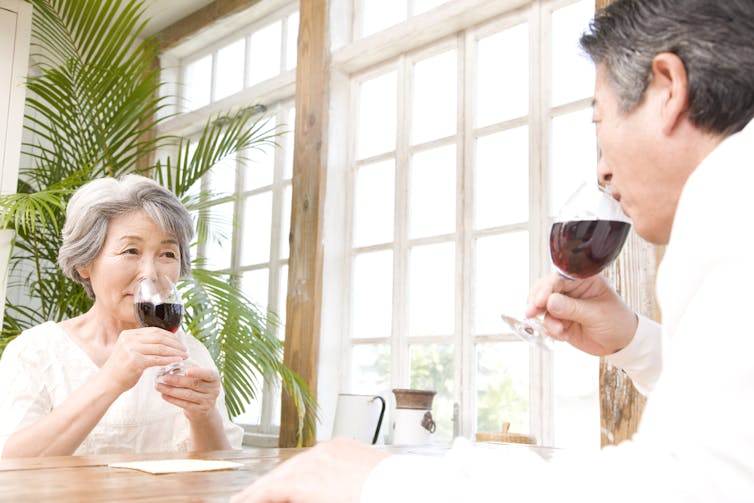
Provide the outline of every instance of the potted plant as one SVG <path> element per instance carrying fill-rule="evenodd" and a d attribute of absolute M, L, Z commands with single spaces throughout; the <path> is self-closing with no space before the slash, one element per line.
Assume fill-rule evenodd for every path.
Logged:
<path fill-rule="evenodd" d="M 281 130 L 271 128 L 254 106 L 216 116 L 205 125 L 191 154 L 188 138 L 158 135 L 158 127 L 169 115 L 159 115 L 167 105 L 167 98 L 159 96 L 162 83 L 155 62 L 159 52 L 155 40 L 139 36 L 146 23 L 142 0 L 29 0 L 34 6 L 32 33 L 32 61 L 27 84 L 25 127 L 28 140 L 24 144 L 17 194 L 0 196 L 0 227 L 14 231 L 8 286 L 22 289 L 29 297 L 24 303 L 6 302 L 0 348 L 23 330 L 47 320 L 59 321 L 85 312 L 91 305 L 81 286 L 65 278 L 56 265 L 67 200 L 80 185 L 94 178 L 135 172 L 150 176 L 174 192 L 196 216 L 198 242 L 213 238 L 208 209 L 229 200 L 233 196 L 205 192 L 189 195 L 203 175 L 228 156 L 274 143 Z M 219 368 L 231 417 L 240 414 L 245 403 L 256 398 L 262 385 L 258 377 L 276 375 L 299 409 L 299 439 L 303 428 L 312 431 L 316 417 L 316 404 L 305 382 L 282 363 L 282 344 L 276 336 L 278 325 L 275 315 L 254 305 L 240 290 L 235 278 L 205 269 L 197 259 L 191 276 L 182 284 L 186 313 L 186 330 L 206 345 Z M 178 153 L 152 162 L 160 151 Z"/>

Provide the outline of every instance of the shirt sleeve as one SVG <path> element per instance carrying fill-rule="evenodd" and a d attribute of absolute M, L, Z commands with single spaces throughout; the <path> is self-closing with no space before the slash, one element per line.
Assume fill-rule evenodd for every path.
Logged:
<path fill-rule="evenodd" d="M 643 316 L 639 316 L 639 320 L 636 332 L 630 343 L 620 351 L 606 357 L 607 362 L 624 370 L 632 380 L 634 385 L 639 392 L 646 396 L 653 390 L 662 370 L 662 346 L 661 325 Z"/>
<path fill-rule="evenodd" d="M 9 437 L 16 431 L 32 423 L 52 411 L 52 402 L 49 394 L 45 388 L 40 366 L 45 365 L 46 359 L 36 352 L 29 342 L 29 338 L 22 334 L 7 345 L 0 360 L 0 428 L 0 456 Z"/>

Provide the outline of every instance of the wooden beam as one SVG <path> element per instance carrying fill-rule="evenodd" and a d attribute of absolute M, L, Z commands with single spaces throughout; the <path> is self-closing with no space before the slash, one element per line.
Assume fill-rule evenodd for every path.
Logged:
<path fill-rule="evenodd" d="M 301 0 L 296 82 L 296 118 L 295 122 L 290 247 L 284 363 L 304 378 L 316 397 L 319 350 L 323 257 L 323 218 L 326 178 L 326 155 L 329 51 L 328 47 L 327 0 Z M 296 446 L 298 418 L 292 398 L 283 392 L 279 446 L 283 447 Z M 316 438 L 303 438 L 303 445 L 312 445 Z"/>
<path fill-rule="evenodd" d="M 200 31 L 216 23 L 220 20 L 227 18 L 259 3 L 262 0 L 215 0 L 214 2 L 190 14 L 162 30 L 156 35 L 158 39 L 160 47 L 162 51 L 169 49 L 174 46 Z"/>

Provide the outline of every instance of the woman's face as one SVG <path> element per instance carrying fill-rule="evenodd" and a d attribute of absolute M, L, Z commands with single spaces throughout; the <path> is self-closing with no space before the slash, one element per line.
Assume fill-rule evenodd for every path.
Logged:
<path fill-rule="evenodd" d="M 136 326 L 133 302 L 133 293 L 140 278 L 149 277 L 155 279 L 160 276 L 165 275 L 175 283 L 180 275 L 180 249 L 177 239 L 164 231 L 144 212 L 140 210 L 112 219 L 109 224 L 104 244 L 98 255 L 91 264 L 78 270 L 82 277 L 89 279 L 96 297 L 95 302 L 100 310 L 110 315 L 118 323 Z"/>

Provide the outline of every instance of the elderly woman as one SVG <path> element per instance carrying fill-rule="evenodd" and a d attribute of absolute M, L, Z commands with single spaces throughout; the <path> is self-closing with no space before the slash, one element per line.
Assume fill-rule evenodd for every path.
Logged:
<path fill-rule="evenodd" d="M 135 318 L 133 293 L 140 279 L 166 276 L 173 281 L 190 272 L 189 245 L 194 230 L 190 215 L 173 194 L 149 179 L 131 174 L 119 180 L 108 178 L 96 180 L 81 187 L 69 201 L 58 264 L 67 276 L 82 284 L 94 302 L 89 312 L 59 323 L 47 322 L 22 333 L 5 348 L 0 365 L 0 451 L 3 458 L 37 456 L 127 452 L 214 450 L 240 447 L 243 430 L 229 421 L 225 407 L 218 372 L 206 348 L 192 337 L 182 337 L 156 327 L 140 327 Z M 155 377 L 160 367 L 189 358 L 196 364 L 183 375 L 166 375 L 157 383 Z"/>

